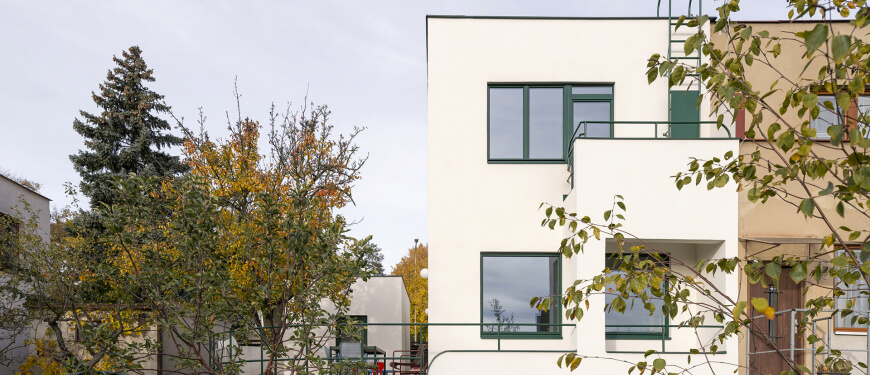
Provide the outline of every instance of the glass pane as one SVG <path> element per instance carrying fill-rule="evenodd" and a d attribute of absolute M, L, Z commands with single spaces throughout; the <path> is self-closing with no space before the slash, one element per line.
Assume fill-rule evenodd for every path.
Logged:
<path fill-rule="evenodd" d="M 523 88 L 489 88 L 489 158 L 494 159 L 521 159 L 523 155 Z"/>
<path fill-rule="evenodd" d="M 563 157 L 563 146 L 562 141 L 563 133 L 563 88 L 530 88 L 529 97 L 529 155 L 531 159 L 559 159 Z"/>
<path fill-rule="evenodd" d="M 870 138 L 870 134 L 868 134 L 868 121 L 864 121 L 864 116 L 870 116 L 870 97 L 866 96 L 858 96 L 858 107 L 857 122 L 859 126 L 862 131 L 862 135 L 865 139 Z"/>
<path fill-rule="evenodd" d="M 611 138 L 610 130 L 611 126 L 607 121 L 611 120 L 610 102 L 573 102 L 573 128 L 578 138 Z"/>
<path fill-rule="evenodd" d="M 624 312 L 610 311 L 606 312 L 606 317 L 605 321 L 607 333 L 661 333 L 665 319 L 662 311 L 663 301 L 655 297 L 650 301 L 655 307 L 655 311 L 651 316 L 649 310 L 644 308 L 642 300 L 638 298 L 631 298 L 626 301 L 626 308 Z M 606 303 L 610 304 L 617 296 L 612 293 L 605 294 Z M 613 327 L 613 325 L 648 325 L 652 327 Z M 606 265 L 613 270 L 613 259 L 608 256 Z M 607 284 L 606 289 L 616 289 L 615 284 Z M 611 274 L 619 274 L 623 272 L 616 271 Z"/>
<path fill-rule="evenodd" d="M 840 110 L 836 103 L 835 97 L 830 95 L 818 95 L 819 110 L 820 109 L 818 117 L 814 120 L 813 119 L 811 125 L 816 131 L 816 138 L 823 139 L 829 139 L 830 135 L 827 133 L 827 129 L 832 125 L 839 124 L 840 122 L 838 114 Z M 822 104 L 826 101 L 830 101 L 833 105 L 835 112 L 828 109 Z"/>
<path fill-rule="evenodd" d="M 558 326 L 521 326 L 513 324 L 535 324 L 558 323 L 557 308 L 553 308 L 545 313 L 529 306 L 529 301 L 534 297 L 553 295 L 558 293 L 558 283 L 556 279 L 558 272 L 558 259 L 554 257 L 516 257 L 490 256 L 482 258 L 483 265 L 482 285 L 483 289 L 482 298 L 483 323 L 502 323 L 501 333 L 526 332 L 558 332 Z M 497 333 L 499 329 L 496 325 L 482 327 L 485 332 Z"/>
<path fill-rule="evenodd" d="M 613 91 L 612 86 L 572 86 L 572 94 L 603 94 L 610 95 Z"/>
<path fill-rule="evenodd" d="M 870 303 L 868 303 L 868 297 L 866 293 L 868 289 L 864 281 L 859 279 L 856 284 L 850 285 L 846 285 L 840 282 L 839 287 L 846 293 L 837 299 L 836 304 L 836 309 L 847 309 L 849 301 L 855 301 L 851 308 L 853 312 L 845 317 L 837 313 L 836 327 L 843 328 L 866 328 L 866 324 L 860 324 L 857 319 L 853 324 L 852 317 L 864 317 L 866 311 L 870 310 Z"/>

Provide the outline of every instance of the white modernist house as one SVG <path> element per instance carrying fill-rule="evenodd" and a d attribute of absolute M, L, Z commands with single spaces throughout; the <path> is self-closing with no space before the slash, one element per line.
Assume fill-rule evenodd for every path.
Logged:
<path fill-rule="evenodd" d="M 693 265 L 692 259 L 738 256 L 738 196 L 734 189 L 675 188 L 672 175 L 685 168 L 691 156 L 718 155 L 739 149 L 733 130 L 709 124 L 709 102 L 697 107 L 698 87 L 685 87 L 669 90 L 664 79 L 648 85 L 645 64 L 653 53 L 667 53 L 670 44 L 681 49 L 680 36 L 669 31 L 669 18 L 551 18 L 428 16 L 427 21 L 428 96 L 429 323 L 462 323 L 456 326 L 429 326 L 429 374 L 492 373 L 504 374 L 567 373 L 555 365 L 559 354 L 576 351 L 584 356 L 610 358 L 583 362 L 597 373 L 623 373 L 649 349 L 658 349 L 669 364 L 686 366 L 686 353 L 711 340 L 717 329 L 693 331 L 667 328 L 668 321 L 661 313 L 651 316 L 645 309 L 621 314 L 604 312 L 605 296 L 593 296 L 592 306 L 580 322 L 566 320 L 558 307 L 544 314 L 528 306 L 532 297 L 559 293 L 579 278 L 589 278 L 604 270 L 608 253 L 618 250 L 612 238 L 589 242 L 584 253 L 565 260 L 558 252 L 565 230 L 542 228 L 541 202 L 565 207 L 569 211 L 600 218 L 604 211 L 611 209 L 615 194 L 623 195 L 627 208 L 625 225 L 634 234 Z M 721 344 L 712 369 L 730 373 L 738 362 L 737 341 Z M 738 278 L 723 275 L 714 281 L 727 294 L 738 295 Z M 536 325 L 515 325 L 501 331 L 491 324 L 495 322 Z M 711 372 L 711 368 L 694 368 L 694 374 Z"/>
<path fill-rule="evenodd" d="M 329 339 L 318 353 L 321 358 L 328 358 L 338 361 L 342 355 L 342 341 L 346 344 L 351 343 L 350 348 L 362 351 L 349 356 L 356 358 L 363 356 L 370 363 L 376 362 L 386 363 L 390 361 L 375 358 L 391 357 L 395 351 L 408 351 L 410 347 L 410 301 L 406 286 L 401 276 L 373 276 L 366 281 L 358 280 L 351 287 L 351 303 L 345 315 L 355 323 L 366 323 L 359 333 L 359 342 L 356 337 L 345 337 L 339 332 Z M 253 346 L 242 345 L 243 358 L 250 361 L 243 366 L 242 374 L 261 374 L 261 358 L 269 358 L 262 347 L 257 343 Z M 330 302 L 324 301 L 327 306 L 331 306 Z"/>

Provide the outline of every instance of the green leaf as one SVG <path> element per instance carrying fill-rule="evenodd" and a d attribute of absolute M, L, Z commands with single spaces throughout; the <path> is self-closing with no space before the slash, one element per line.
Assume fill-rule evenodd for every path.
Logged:
<path fill-rule="evenodd" d="M 655 353 L 656 350 L 652 349 L 647 351 L 646 351 L 644 355 L 645 358 L 654 353 Z"/>
<path fill-rule="evenodd" d="M 781 273 L 781 266 L 776 262 L 770 261 L 772 262 L 768 262 L 765 266 L 765 273 L 773 279 L 775 280 L 779 280 Z"/>
<path fill-rule="evenodd" d="M 807 54 L 810 55 L 814 52 L 827 40 L 828 36 L 828 26 L 825 24 L 817 24 L 812 31 L 806 31 L 797 33 L 797 35 L 804 38 L 807 49 Z"/>
<path fill-rule="evenodd" d="M 844 217 L 844 204 L 841 200 L 836 206 L 836 211 L 839 216 Z"/>
<path fill-rule="evenodd" d="M 739 319 L 739 317 L 743 312 L 746 306 L 746 301 L 739 301 L 732 310 L 735 319 Z"/>
<path fill-rule="evenodd" d="M 843 255 L 839 255 L 841 256 L 834 257 L 832 260 L 832 264 L 837 267 L 843 268 L 847 267 L 848 263 L 848 259 Z"/>
<path fill-rule="evenodd" d="M 833 38 L 832 43 L 832 49 L 833 55 L 835 60 L 840 61 L 848 53 L 851 46 L 851 37 L 848 35 L 838 35 Z"/>
<path fill-rule="evenodd" d="M 654 360 L 653 365 L 655 371 L 660 371 L 664 369 L 666 365 L 666 361 L 664 359 L 660 358 Z"/>
<path fill-rule="evenodd" d="M 582 360 L 582 357 L 576 357 L 571 361 L 571 365 L 570 367 L 571 371 L 573 371 L 578 367 Z"/>
<path fill-rule="evenodd" d="M 790 277 L 794 280 L 795 283 L 799 283 L 806 278 L 807 274 L 807 269 L 805 263 L 800 262 L 792 266 L 790 273 Z"/>
<path fill-rule="evenodd" d="M 753 306 L 757 311 L 762 312 L 768 307 L 768 301 L 764 298 L 753 298 L 751 302 Z"/>
<path fill-rule="evenodd" d="M 799 209 L 804 215 L 808 217 L 812 217 L 814 211 L 815 205 L 812 198 L 808 198 L 803 200 L 800 204 Z"/>
<path fill-rule="evenodd" d="M 849 95 L 844 92 L 840 92 L 836 94 L 836 98 L 837 106 L 839 107 L 838 109 L 841 113 L 846 107 L 847 109 L 850 105 L 851 99 Z"/>

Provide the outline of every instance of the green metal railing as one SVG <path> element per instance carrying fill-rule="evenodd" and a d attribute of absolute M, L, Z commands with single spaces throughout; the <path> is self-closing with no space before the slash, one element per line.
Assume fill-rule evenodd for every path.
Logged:
<path fill-rule="evenodd" d="M 341 361 L 354 363 L 365 362 L 373 360 L 381 360 L 385 362 L 389 360 L 418 361 L 425 364 L 425 373 L 428 374 L 430 366 L 443 354 L 450 353 L 483 353 L 492 352 L 521 353 L 557 353 L 576 352 L 576 349 L 553 350 L 508 350 L 502 349 L 502 339 L 510 339 L 511 333 L 502 331 L 502 326 L 517 327 L 529 326 L 540 327 L 576 327 L 576 323 L 355 323 L 347 325 L 367 328 L 373 326 L 404 326 L 437 327 L 497 327 L 494 338 L 488 337 L 482 340 L 496 340 L 496 349 L 450 350 L 442 351 L 435 355 L 431 361 L 427 360 L 428 353 L 420 352 L 420 356 L 392 356 L 360 357 L 324 358 L 332 363 Z M 263 344 L 265 336 L 263 331 L 267 329 L 273 329 L 282 327 L 258 327 L 253 329 L 261 337 L 261 342 L 258 359 L 240 359 L 245 362 L 260 362 L 260 374 L 265 372 L 264 362 L 286 362 L 296 360 L 292 358 L 265 358 Z M 217 338 L 213 337 L 209 341 L 210 352 L 214 358 L 217 351 Z M 287 328 L 313 328 L 314 326 L 301 324 L 287 325 Z M 213 360 L 212 365 L 217 363 L 230 364 L 238 361 L 223 361 L 223 354 L 217 360 Z M 229 330 L 219 334 L 229 339 L 237 330 Z M 232 350 L 227 357 L 233 358 Z M 327 346 L 316 349 L 319 350 Z"/>
<path fill-rule="evenodd" d="M 671 328 L 679 329 L 683 328 L 702 329 L 724 329 L 723 325 L 672 325 L 647 325 L 615 324 L 613 325 L 605 325 L 605 328 L 660 328 L 661 332 L 642 333 L 650 339 L 655 338 L 659 340 L 661 350 L 657 353 L 664 354 L 727 354 L 725 350 L 714 353 L 699 350 L 697 353 L 690 351 L 667 351 L 667 343 L 672 339 L 668 329 Z M 647 351 L 632 351 L 608 350 L 607 353 L 634 354 L 645 354 Z M 627 338 L 624 340 L 630 340 L 633 338 Z"/>
<path fill-rule="evenodd" d="M 478 327 L 482 330 L 486 327 L 497 327 L 494 336 L 480 334 L 482 342 L 494 341 L 495 349 L 454 349 L 442 350 L 429 360 L 428 353 L 420 351 L 418 356 L 382 356 L 370 357 L 366 356 L 355 358 L 337 358 L 328 356 L 323 358 L 331 364 L 338 363 L 346 363 L 360 365 L 365 368 L 373 369 L 375 366 L 365 363 L 371 361 L 384 361 L 386 368 L 386 363 L 391 360 L 414 361 L 421 364 L 421 374 L 427 374 L 438 358 L 448 353 L 560 353 L 577 352 L 577 348 L 557 349 L 502 349 L 502 340 L 513 340 L 511 336 L 521 332 L 507 332 L 502 327 L 567 327 L 578 328 L 577 322 L 571 323 L 357 323 L 349 324 L 361 329 L 368 329 L 380 326 L 417 326 L 426 328 L 431 327 Z M 613 324 L 604 326 L 608 328 L 659 328 L 662 332 L 660 336 L 660 349 L 659 354 L 693 354 L 691 351 L 667 351 L 667 343 L 672 340 L 669 333 L 682 328 L 701 329 L 705 328 L 716 329 L 723 329 L 722 325 L 620 325 Z M 235 359 L 232 352 L 227 356 L 229 360 L 223 360 L 225 356 L 216 357 L 214 363 L 229 364 L 241 361 L 248 363 L 260 363 L 260 370 L 261 374 L 265 372 L 264 363 L 269 362 L 286 362 L 296 360 L 292 358 L 265 358 L 264 337 L 263 330 L 281 327 L 264 327 L 253 329 L 261 336 L 261 343 L 258 358 L 249 359 L 245 358 Z M 632 354 L 644 354 L 644 351 L 630 351 L 608 350 L 607 353 Z M 210 343 L 211 354 L 216 354 L 218 350 L 216 338 L 211 338 Z M 222 337 L 229 338 L 237 331 L 231 330 L 218 334 Z M 310 328 L 314 326 L 298 324 L 288 326 L 288 328 Z M 608 340 L 631 341 L 631 338 L 621 339 L 608 338 Z M 694 354 L 714 354 L 708 352 L 700 351 Z M 717 351 L 716 354 L 726 354 L 726 351 Z"/>

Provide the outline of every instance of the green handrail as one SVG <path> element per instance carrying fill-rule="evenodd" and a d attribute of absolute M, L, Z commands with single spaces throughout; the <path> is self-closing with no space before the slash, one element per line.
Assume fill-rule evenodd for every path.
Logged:
<path fill-rule="evenodd" d="M 353 323 L 352 325 L 365 327 L 374 326 L 403 326 L 444 327 L 497 326 L 497 349 L 453 349 L 440 351 L 429 361 L 425 373 L 428 374 L 429 370 L 436 359 L 447 353 L 556 353 L 576 352 L 576 349 L 554 350 L 519 350 L 513 349 L 503 350 L 501 346 L 502 334 L 501 326 L 533 326 L 537 327 L 546 326 L 577 327 L 577 323 L 482 323 Z M 720 325 L 697 325 L 675 324 L 648 325 L 634 324 L 606 324 L 605 327 L 622 328 L 660 328 L 664 331 L 664 327 L 673 328 L 715 328 L 720 329 L 724 327 Z M 419 360 L 422 364 L 426 359 L 423 352 L 417 357 L 397 357 L 377 356 L 378 359 L 388 360 L 405 359 Z M 664 354 L 694 354 L 691 352 L 667 352 L 665 345 L 666 338 L 662 335 L 662 350 L 657 353 Z M 260 351 L 260 359 L 242 360 L 246 362 L 259 362 L 261 367 L 268 359 L 263 358 L 263 347 Z M 315 325 L 303 324 L 291 324 L 286 328 L 311 327 Z M 610 353 L 641 354 L 646 352 L 624 351 L 609 351 Z M 370 357 L 362 357 L 358 358 L 343 358 L 344 360 L 361 361 L 370 360 Z M 255 331 L 282 327 L 276 326 L 254 328 Z M 293 360 L 291 358 L 278 358 L 270 360 L 276 362 Z M 228 330 L 219 334 L 231 335 L 238 330 Z M 210 346 L 214 352 L 216 347 L 211 339 Z M 222 365 L 235 362 L 233 361 L 221 361 Z M 716 354 L 727 354 L 727 351 L 717 351 Z M 699 351 L 700 354 L 714 354 L 704 351 Z"/>

